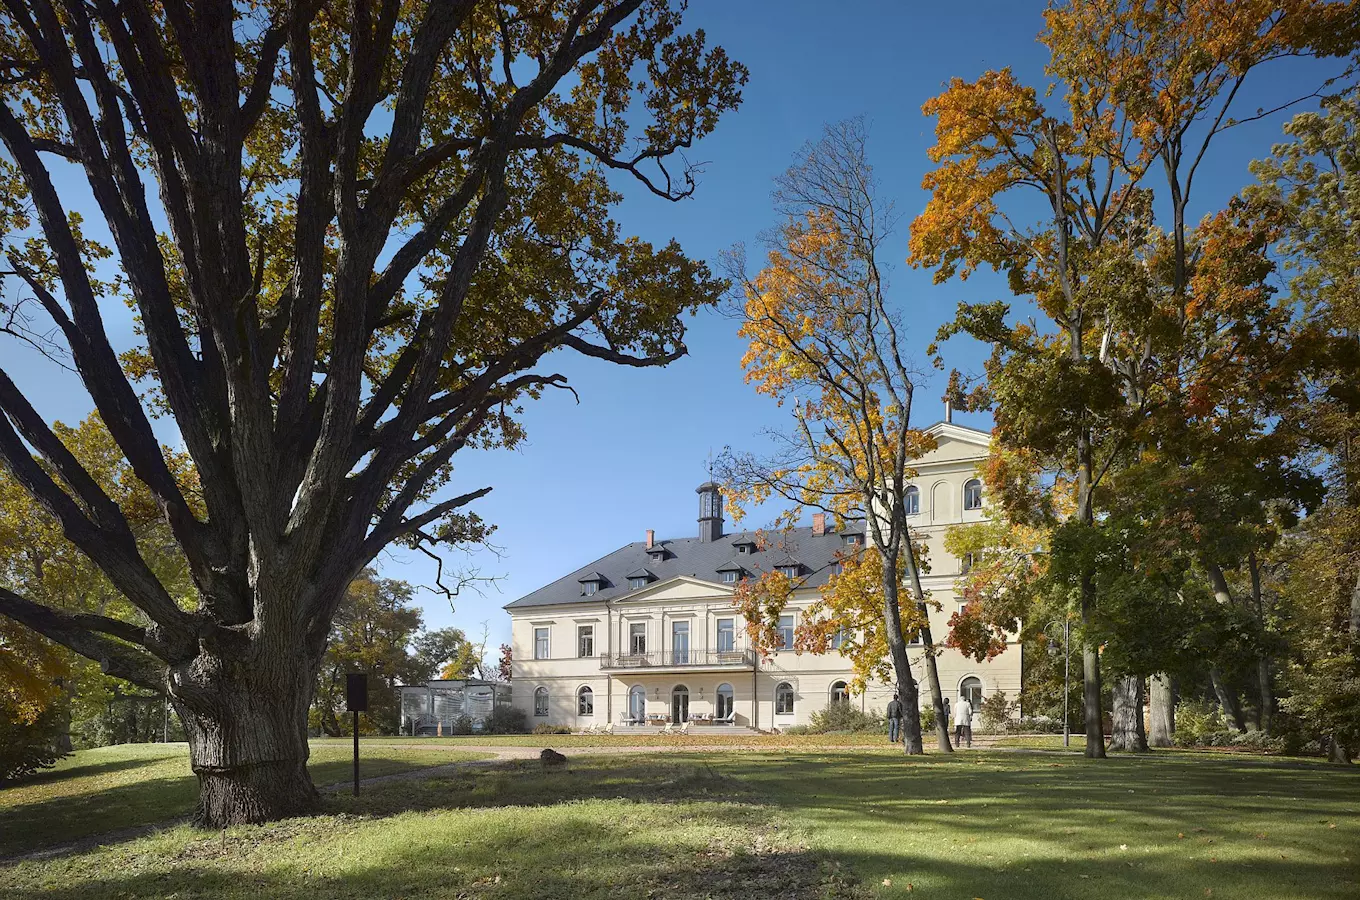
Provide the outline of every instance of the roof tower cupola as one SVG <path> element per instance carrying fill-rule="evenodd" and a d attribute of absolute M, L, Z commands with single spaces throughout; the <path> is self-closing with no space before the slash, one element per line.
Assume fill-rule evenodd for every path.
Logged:
<path fill-rule="evenodd" d="M 720 487 L 717 483 L 710 481 L 699 486 L 696 490 L 699 496 L 699 538 L 701 542 L 715 542 L 723 536 L 723 503 Z"/>

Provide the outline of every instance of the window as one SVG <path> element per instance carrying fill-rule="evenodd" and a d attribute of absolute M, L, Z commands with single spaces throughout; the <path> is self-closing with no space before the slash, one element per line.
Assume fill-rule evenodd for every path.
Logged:
<path fill-rule="evenodd" d="M 800 573 L 800 566 L 796 565 L 779 566 L 780 573 L 786 577 L 791 578 L 797 578 Z"/>
<path fill-rule="evenodd" d="M 919 515 L 920 510 L 920 493 L 918 488 L 914 486 L 909 486 L 906 490 L 904 497 L 905 514 L 909 516 Z"/>
<path fill-rule="evenodd" d="M 735 546 L 737 547 L 738 554 L 744 555 L 748 554 L 749 550 L 749 545 L 743 544 L 739 544 Z"/>
<path fill-rule="evenodd" d="M 792 686 L 786 682 L 782 682 L 777 685 L 775 693 L 775 715 L 792 715 L 794 712 L 794 692 Z"/>
<path fill-rule="evenodd" d="M 549 659 L 549 631 L 548 627 L 536 627 L 534 630 L 534 659 Z"/>
<path fill-rule="evenodd" d="M 594 625 L 580 625 L 578 628 L 578 657 L 585 658 L 594 656 Z"/>
<path fill-rule="evenodd" d="M 960 559 L 960 574 L 968 574 L 973 568 L 977 558 L 975 553 L 971 552 L 967 552 Z"/>
<path fill-rule="evenodd" d="M 646 653 L 646 646 L 645 623 L 630 623 L 630 653 L 633 655 L 642 655 Z"/>
<path fill-rule="evenodd" d="M 964 510 L 973 510 L 980 509 L 982 505 L 982 487 L 981 482 L 977 479 L 971 479 L 964 485 Z"/>
<path fill-rule="evenodd" d="M 546 717 L 549 713 L 549 694 L 546 687 L 540 687 L 535 690 L 534 697 L 534 717 Z"/>
<path fill-rule="evenodd" d="M 583 583 L 583 593 L 586 595 L 593 595 L 598 592 L 599 583 L 595 581 L 587 581 Z"/>
<path fill-rule="evenodd" d="M 920 630 L 916 629 L 909 637 L 908 644 L 914 646 L 919 646 L 923 644 Z"/>
<path fill-rule="evenodd" d="M 732 685 L 728 683 L 722 683 L 716 689 L 716 717 L 721 720 L 734 720 L 734 694 Z"/>
<path fill-rule="evenodd" d="M 685 665 L 689 663 L 689 623 L 685 621 L 674 621 L 672 625 L 672 650 L 673 658 L 672 665 Z"/>
<path fill-rule="evenodd" d="M 593 692 L 591 688 L 587 686 L 583 686 L 578 692 L 578 715 L 583 716 L 593 716 Z"/>
<path fill-rule="evenodd" d="M 780 642 L 778 649 L 792 649 L 794 642 L 794 615 L 780 615 L 778 625 L 778 631 Z"/>
<path fill-rule="evenodd" d="M 967 602 L 959 602 L 957 605 L 957 611 L 960 615 L 964 614 L 968 606 Z"/>
<path fill-rule="evenodd" d="M 841 649 L 848 637 L 848 631 L 843 627 L 839 627 L 833 635 L 831 641 L 831 648 L 837 650 Z"/>
<path fill-rule="evenodd" d="M 970 704 L 975 714 L 978 713 L 981 704 L 983 688 L 981 680 L 975 676 L 968 676 L 961 681 L 959 691 L 961 699 L 966 699 Z"/>
<path fill-rule="evenodd" d="M 645 721 L 646 709 L 646 692 L 644 686 L 636 685 L 630 689 L 628 697 L 628 714 L 632 724 L 641 724 Z"/>
<path fill-rule="evenodd" d="M 729 570 L 721 573 L 723 583 L 736 583 L 738 572 Z"/>
<path fill-rule="evenodd" d="M 629 585 L 631 590 L 636 590 L 644 587 L 649 583 L 649 579 L 645 576 L 633 577 L 629 579 Z"/>
<path fill-rule="evenodd" d="M 735 620 L 731 618 L 722 618 L 717 620 L 716 649 L 720 652 L 730 652 L 735 650 Z"/>
<path fill-rule="evenodd" d="M 843 535 L 843 543 L 847 546 L 857 546 L 861 544 L 862 535 L 853 533 Z"/>
<path fill-rule="evenodd" d="M 850 694 L 847 683 L 843 681 L 837 681 L 832 684 L 830 690 L 830 698 L 832 703 L 848 703 L 850 698 Z"/>

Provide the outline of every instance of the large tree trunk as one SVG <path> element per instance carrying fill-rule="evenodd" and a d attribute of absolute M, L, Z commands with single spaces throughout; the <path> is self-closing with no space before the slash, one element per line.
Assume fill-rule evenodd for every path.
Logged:
<path fill-rule="evenodd" d="M 1175 719 L 1175 692 L 1171 679 L 1165 674 L 1153 675 L 1150 681 L 1150 729 L 1148 742 L 1151 747 L 1169 747 L 1174 745 Z"/>
<path fill-rule="evenodd" d="M 1266 650 L 1266 617 L 1265 602 L 1260 569 L 1254 550 L 1248 556 L 1252 593 L 1255 611 L 1261 642 L 1257 657 L 1258 706 L 1256 720 L 1257 728 L 1267 733 L 1272 729 L 1275 710 L 1275 701 L 1272 679 L 1272 662 Z"/>
<path fill-rule="evenodd" d="M 181 719 L 190 748 L 191 767 L 199 779 L 199 797 L 194 823 L 206 829 L 256 823 L 302 814 L 314 808 L 319 796 L 308 774 L 307 710 L 310 702 L 314 669 L 294 653 L 248 665 L 218 657 L 200 657 L 184 678 L 172 671 L 173 703 Z"/>
<path fill-rule="evenodd" d="M 1110 749 L 1131 752 L 1147 752 L 1148 746 L 1143 717 L 1143 703 L 1144 695 L 1143 680 L 1141 676 L 1124 676 L 1116 679 L 1113 685 L 1112 726 Z"/>
<path fill-rule="evenodd" d="M 884 615 L 885 633 L 896 678 L 897 690 L 904 709 L 904 752 L 910 755 L 923 754 L 923 748 L 919 714 L 919 694 L 916 682 L 911 670 L 901 623 L 899 586 L 897 576 L 897 555 L 893 552 L 882 550 L 882 585 L 884 600 Z"/>
<path fill-rule="evenodd" d="M 1085 723 L 1085 755 L 1089 758 L 1106 758 L 1104 738 L 1099 649 L 1088 640 L 1083 640 L 1082 652 L 1083 670 L 1083 708 Z M 1089 578 L 1083 580 L 1081 619 L 1084 625 L 1089 624 L 1094 612 L 1094 588 Z"/>
<path fill-rule="evenodd" d="M 1215 665 L 1210 667 L 1210 677 L 1212 686 L 1223 713 L 1230 718 L 1235 728 L 1241 732 L 1246 732 L 1246 724 L 1236 692 L 1227 684 L 1219 667 Z"/>
<path fill-rule="evenodd" d="M 916 558 L 914 545 L 908 532 L 906 543 L 908 573 L 912 582 L 913 599 L 924 620 L 920 631 L 924 650 L 924 661 L 931 703 L 933 708 L 938 749 L 942 752 L 954 752 L 949 735 L 949 721 L 945 711 L 942 687 L 939 680 L 935 646 L 929 623 L 929 615 Z"/>

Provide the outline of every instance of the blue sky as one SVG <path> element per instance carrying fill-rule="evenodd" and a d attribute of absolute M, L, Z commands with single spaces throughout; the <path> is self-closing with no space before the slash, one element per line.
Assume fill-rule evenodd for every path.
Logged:
<path fill-rule="evenodd" d="M 1012 67 L 1022 80 L 1041 84 L 1045 52 L 1034 38 L 1042 24 L 1042 2 L 944 3 L 691 0 L 687 20 L 751 69 L 744 102 L 690 158 L 709 161 L 694 199 L 670 204 L 620 181 L 628 197 L 617 214 L 626 231 L 658 243 L 675 236 L 691 255 L 711 260 L 738 241 L 748 243 L 755 263 L 757 234 L 774 223 L 769 197 L 772 180 L 824 123 L 864 114 L 870 125 L 870 152 L 884 192 L 904 218 L 887 254 L 892 269 L 891 295 L 907 320 L 909 349 L 924 366 L 924 349 L 960 301 L 1007 298 L 1004 283 L 985 272 L 964 283 L 933 285 L 929 274 L 905 267 L 907 225 L 926 200 L 920 188 L 933 123 L 920 114 L 921 104 L 953 77 L 974 78 L 988 68 Z M 504 604 L 654 529 L 661 538 L 696 533 L 697 485 L 706 478 L 706 459 L 726 446 L 758 449 L 761 429 L 783 426 L 786 415 L 743 383 L 735 324 L 712 313 L 690 320 L 689 357 L 665 369 L 639 371 L 559 354 L 544 364 L 569 376 L 581 399 L 555 391 L 526 411 L 529 440 L 517 451 L 460 456 L 450 492 L 495 486 L 475 509 L 499 528 L 493 539 L 501 553 L 447 561 L 503 577 L 482 596 L 466 593 L 451 605 L 436 593 L 418 592 L 429 627 L 454 624 L 474 634 L 488 621 L 492 646 L 509 639 Z M 1246 162 L 1267 152 L 1284 119 L 1278 117 L 1238 129 L 1216 144 L 1192 197 L 1192 220 L 1222 203 L 1248 180 Z M 75 422 L 91 408 L 80 383 L 9 341 L 0 345 L 6 368 L 48 417 Z M 1256 74 L 1239 101 L 1244 115 L 1313 89 L 1336 66 L 1289 60 Z M 385 576 L 429 583 L 434 569 L 423 557 L 391 553 L 378 561 Z M 984 349 L 960 338 L 945 347 L 946 364 L 977 371 Z M 940 381 L 920 389 L 914 418 L 922 426 L 941 418 Z M 108 310 L 110 331 L 119 348 L 134 341 L 125 310 Z M 81 179 L 61 178 L 69 197 L 88 192 Z M 985 416 L 961 416 L 957 420 L 987 428 Z"/>

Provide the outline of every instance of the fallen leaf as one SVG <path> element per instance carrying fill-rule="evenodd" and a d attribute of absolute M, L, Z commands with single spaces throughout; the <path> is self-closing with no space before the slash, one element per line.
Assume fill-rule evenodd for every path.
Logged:
<path fill-rule="evenodd" d="M 890 887 L 892 883 L 890 878 L 885 878 L 882 882 L 882 886 L 886 887 Z"/>
<path fill-rule="evenodd" d="M 1122 844 L 1118 846 L 1121 851 L 1127 851 L 1128 849 L 1128 845 L 1126 844 Z"/>

